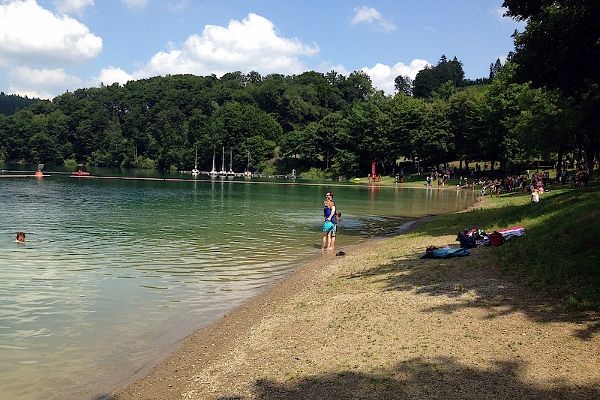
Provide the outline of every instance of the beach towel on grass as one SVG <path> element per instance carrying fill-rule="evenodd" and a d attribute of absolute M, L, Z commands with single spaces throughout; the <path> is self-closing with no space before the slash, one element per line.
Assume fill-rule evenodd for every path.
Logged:
<path fill-rule="evenodd" d="M 502 235 L 505 241 L 513 237 L 516 237 L 525 235 L 525 228 L 522 226 L 515 226 L 508 228 L 500 229 L 496 232 L 498 232 Z"/>
<path fill-rule="evenodd" d="M 424 259 L 428 258 L 445 259 L 456 257 L 461 257 L 470 255 L 470 250 L 463 248 L 455 248 L 446 247 L 442 248 L 439 248 L 426 251 L 426 253 L 420 258 Z"/>

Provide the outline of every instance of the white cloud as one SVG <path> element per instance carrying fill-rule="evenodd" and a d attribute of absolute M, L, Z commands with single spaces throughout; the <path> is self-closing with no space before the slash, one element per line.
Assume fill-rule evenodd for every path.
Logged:
<path fill-rule="evenodd" d="M 414 79 L 419 71 L 431 64 L 428 61 L 420 59 L 414 59 L 407 65 L 401 62 L 398 63 L 391 67 L 387 65 L 379 63 L 370 68 L 364 66 L 361 70 L 368 74 L 372 80 L 373 86 L 384 91 L 387 94 L 393 94 L 395 91 L 395 78 L 400 75 L 403 76 L 407 76 Z"/>
<path fill-rule="evenodd" d="M 264 74 L 273 73 L 292 74 L 307 70 L 299 58 L 303 56 L 312 56 L 318 53 L 320 48 L 315 44 L 307 45 L 294 38 L 293 39 L 282 37 L 276 32 L 274 24 L 269 20 L 256 14 L 250 13 L 243 21 L 231 20 L 227 27 L 212 25 L 206 25 L 200 35 L 196 34 L 189 36 L 181 47 L 159 52 L 153 56 L 145 66 L 132 74 L 137 78 L 159 75 L 190 73 L 200 75 L 214 74 L 220 76 L 227 72 L 239 70 L 245 72 L 253 70 Z"/>
<path fill-rule="evenodd" d="M 380 12 L 376 9 L 372 7 L 365 6 L 361 6 L 354 9 L 355 13 L 351 21 L 351 25 L 356 25 L 364 23 L 369 24 L 377 24 L 382 31 L 388 32 L 396 30 L 396 26 L 391 21 L 384 19 Z"/>
<path fill-rule="evenodd" d="M 100 70 L 100 74 L 92 79 L 92 86 L 99 86 L 101 83 L 105 85 L 110 85 L 114 83 L 124 84 L 131 80 L 135 79 L 134 77 L 120 68 L 111 66 Z"/>
<path fill-rule="evenodd" d="M 99 54 L 102 48 L 102 39 L 90 32 L 87 26 L 68 16 L 57 16 L 51 12 L 39 6 L 35 0 L 18 0 L 0 5 L 0 64 L 58 66 L 75 63 L 94 58 Z"/>
<path fill-rule="evenodd" d="M 55 0 L 54 2 L 58 11 L 63 14 L 79 14 L 87 7 L 94 6 L 94 0 Z"/>
<path fill-rule="evenodd" d="M 9 83 L 10 81 L 9 93 L 14 93 L 31 97 L 52 98 L 55 94 L 80 87 L 83 82 L 79 77 L 67 74 L 63 68 L 47 69 L 37 69 L 24 66 L 11 68 L 8 73 Z"/>
<path fill-rule="evenodd" d="M 318 71 L 325 73 L 332 71 L 334 71 L 342 75 L 347 76 L 351 73 L 344 65 L 340 64 L 332 64 L 328 62 L 323 62 L 318 66 Z"/>
<path fill-rule="evenodd" d="M 133 9 L 141 9 L 146 7 L 148 3 L 148 0 L 122 0 L 122 1 L 128 8 Z"/>

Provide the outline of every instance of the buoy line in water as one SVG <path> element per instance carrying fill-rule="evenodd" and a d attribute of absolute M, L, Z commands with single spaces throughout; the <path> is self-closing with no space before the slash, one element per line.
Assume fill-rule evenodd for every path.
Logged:
<path fill-rule="evenodd" d="M 186 182 L 203 183 L 219 183 L 252 184 L 282 185 L 295 186 L 316 186 L 345 187 L 352 186 L 357 187 L 380 188 L 396 188 L 419 189 L 432 189 L 435 187 L 417 184 L 411 185 L 399 185 L 383 184 L 379 183 L 375 184 L 362 183 L 321 183 L 299 182 L 279 182 L 259 181 L 237 180 L 224 180 L 222 176 L 210 180 L 204 179 L 163 178 L 157 177 L 138 177 L 116 176 L 82 175 L 77 175 L 71 172 L 46 172 L 42 177 L 50 177 L 53 175 L 59 175 L 68 176 L 72 178 L 85 179 L 127 180 L 142 181 Z M 32 178 L 35 171 L 18 171 L 0 170 L 0 178 Z M 443 190 L 457 189 L 449 185 L 448 187 L 436 187 L 434 188 Z M 31 172 L 32 175 L 23 174 L 23 172 Z M 16 173 L 14 174 L 3 174 L 5 173 Z"/>
<path fill-rule="evenodd" d="M 427 187 L 419 185 L 401 186 L 387 184 L 343 183 L 320 183 L 298 182 L 280 182 L 258 181 L 236 180 L 226 180 L 221 177 L 209 180 L 205 179 L 160 178 L 158 177 L 135 177 L 113 176 L 106 176 L 90 175 L 80 176 L 69 173 L 70 178 L 85 179 L 125 180 L 142 181 L 184 182 L 189 182 L 207 184 L 217 183 L 242 184 L 257 184 L 274 185 L 297 186 L 316 186 L 339 187 L 352 187 L 375 188 L 426 189 L 434 189 L 431 187 Z M 448 186 L 449 187 L 436 187 L 436 189 L 447 190 L 457 188 Z"/>

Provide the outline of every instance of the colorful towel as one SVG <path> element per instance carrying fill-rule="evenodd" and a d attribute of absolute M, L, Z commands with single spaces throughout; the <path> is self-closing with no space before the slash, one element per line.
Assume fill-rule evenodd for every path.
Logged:
<path fill-rule="evenodd" d="M 513 237 L 517 237 L 525 235 L 525 228 L 522 226 L 515 226 L 508 228 L 500 229 L 496 232 L 499 232 L 504 238 L 504 240 L 507 240 Z"/>
<path fill-rule="evenodd" d="M 461 257 L 470 255 L 470 251 L 464 248 L 457 248 L 443 247 L 445 248 L 440 248 L 427 251 L 421 258 L 424 259 L 428 258 L 445 259 L 456 257 Z"/>

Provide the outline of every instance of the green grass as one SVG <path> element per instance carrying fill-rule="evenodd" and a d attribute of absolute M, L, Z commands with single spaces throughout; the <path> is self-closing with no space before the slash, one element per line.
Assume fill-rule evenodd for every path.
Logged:
<path fill-rule="evenodd" d="M 466 228 L 480 227 L 489 232 L 500 228 L 523 224 L 526 230 L 526 236 L 512 239 L 500 247 L 494 249 L 493 253 L 502 269 L 508 273 L 517 275 L 524 280 L 561 299 L 567 306 L 579 309 L 600 309 L 600 186 L 596 185 L 587 188 L 571 189 L 557 189 L 544 194 L 538 204 L 531 204 L 529 196 L 522 194 L 509 194 L 494 198 L 486 198 L 485 204 L 471 212 L 441 216 L 419 230 L 432 235 L 446 235 Z"/>

